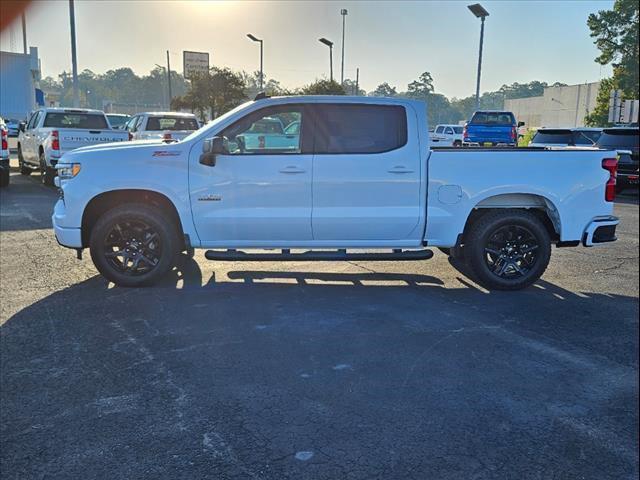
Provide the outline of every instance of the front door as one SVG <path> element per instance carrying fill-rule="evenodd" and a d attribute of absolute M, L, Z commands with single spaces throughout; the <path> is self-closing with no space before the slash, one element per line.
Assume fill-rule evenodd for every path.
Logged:
<path fill-rule="evenodd" d="M 218 155 L 215 166 L 199 164 L 200 150 L 193 148 L 190 158 L 190 191 L 193 216 L 198 234 L 204 246 L 255 247 L 275 245 L 280 246 L 311 240 L 311 203 L 312 153 L 307 138 L 309 129 L 306 122 L 305 107 L 298 105 L 281 105 L 261 109 L 248 114 L 218 134 L 228 139 L 228 154 Z M 300 122 L 301 129 L 297 135 L 285 134 L 284 128 L 293 122 Z"/>
<path fill-rule="evenodd" d="M 420 184 L 422 163 L 418 141 L 417 121 L 415 113 L 400 105 L 318 104 L 313 106 L 316 119 L 315 154 L 314 158 L 312 227 L 314 240 L 327 241 L 333 240 L 356 241 L 410 240 L 418 235 L 415 231 L 421 217 Z"/>

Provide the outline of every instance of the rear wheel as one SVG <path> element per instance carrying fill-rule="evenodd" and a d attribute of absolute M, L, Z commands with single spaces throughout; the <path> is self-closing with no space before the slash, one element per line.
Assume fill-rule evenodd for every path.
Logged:
<path fill-rule="evenodd" d="M 125 287 L 135 287 L 153 285 L 174 266 L 176 256 L 179 251 L 176 227 L 155 208 L 141 204 L 129 204 L 114 208 L 100 217 L 92 230 L 90 240 L 90 253 L 95 266 L 103 276 L 117 285 Z"/>
<path fill-rule="evenodd" d="M 541 220 L 530 212 L 513 210 L 505 210 L 487 213 L 476 221 L 471 227 L 465 241 L 465 251 L 468 264 L 479 283 L 486 288 L 492 290 L 519 290 L 531 285 L 541 277 L 549 263 L 551 251 L 551 241 L 550 236 Z"/>
<path fill-rule="evenodd" d="M 44 152 L 40 152 L 40 165 L 41 181 L 44 185 L 51 186 L 54 184 L 54 179 L 56 175 L 56 170 L 52 168 L 47 166 L 45 157 Z"/>
<path fill-rule="evenodd" d="M 20 144 L 19 146 L 18 144 L 18 160 L 20 172 L 20 174 L 25 175 L 29 175 L 33 172 L 30 168 L 25 165 L 24 160 Z"/>

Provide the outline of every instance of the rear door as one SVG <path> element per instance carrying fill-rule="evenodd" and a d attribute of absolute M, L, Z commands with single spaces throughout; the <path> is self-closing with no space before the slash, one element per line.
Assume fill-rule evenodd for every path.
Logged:
<path fill-rule="evenodd" d="M 417 119 L 415 113 L 399 105 L 349 104 L 316 104 L 312 106 L 315 116 L 315 142 L 313 164 L 313 198 L 312 227 L 314 240 L 385 240 L 408 239 L 418 224 L 420 216 L 420 185 L 421 165 L 419 152 Z"/>
<path fill-rule="evenodd" d="M 29 163 L 34 164 L 38 164 L 37 149 L 35 146 L 36 140 L 34 131 L 42 111 L 36 111 L 31 116 L 26 126 L 22 136 L 21 147 L 24 160 Z"/>

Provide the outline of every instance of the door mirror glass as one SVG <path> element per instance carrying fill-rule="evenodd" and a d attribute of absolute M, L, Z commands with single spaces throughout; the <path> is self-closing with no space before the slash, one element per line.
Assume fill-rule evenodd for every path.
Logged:
<path fill-rule="evenodd" d="M 26 122 L 22 121 L 19 123 L 19 127 L 18 127 L 20 132 L 25 132 L 26 128 Z"/>
<path fill-rule="evenodd" d="M 525 125 L 525 122 L 521 121 L 517 123 L 518 127 L 521 127 Z"/>
<path fill-rule="evenodd" d="M 216 136 L 204 140 L 202 149 L 202 153 L 199 160 L 202 165 L 215 166 L 216 164 L 216 155 L 228 155 L 229 153 L 228 141 L 226 137 Z"/>

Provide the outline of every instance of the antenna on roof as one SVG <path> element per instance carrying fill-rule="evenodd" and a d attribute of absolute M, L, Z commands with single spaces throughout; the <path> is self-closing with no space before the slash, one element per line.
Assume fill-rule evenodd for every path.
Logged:
<path fill-rule="evenodd" d="M 270 98 L 269 94 L 268 96 L 264 91 L 261 91 L 255 96 L 254 101 L 257 101 L 263 99 Z"/>

